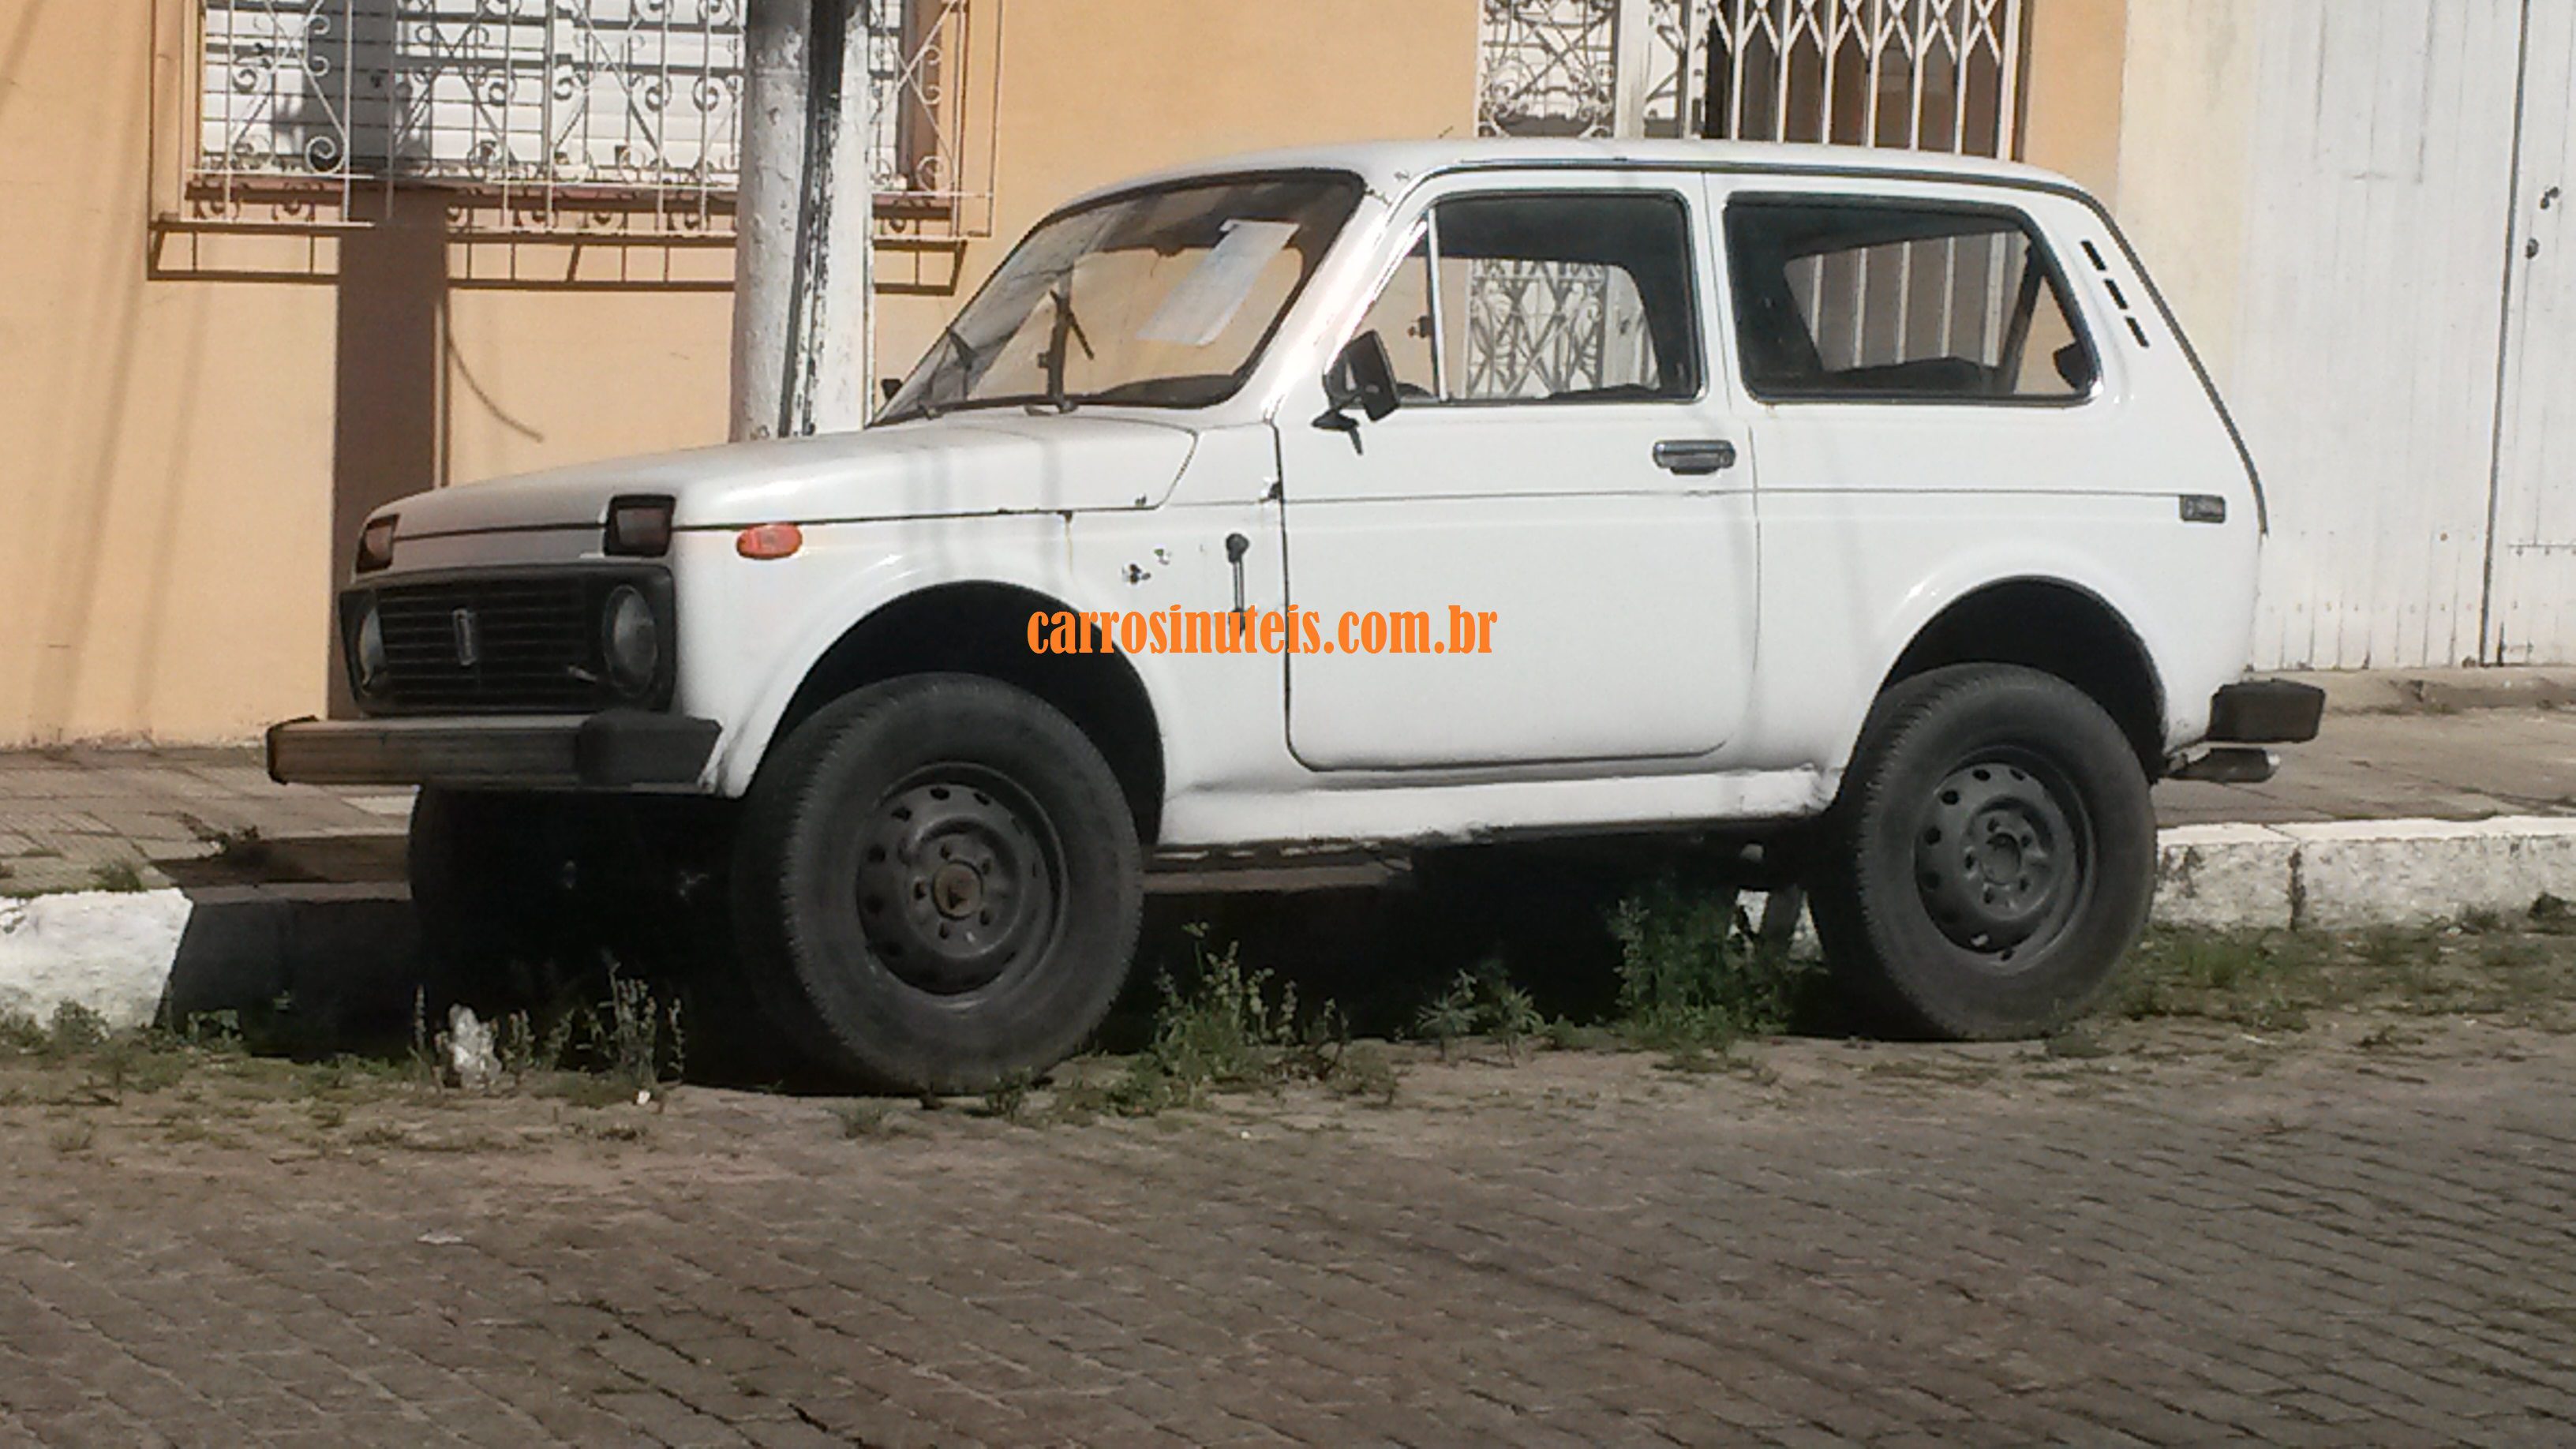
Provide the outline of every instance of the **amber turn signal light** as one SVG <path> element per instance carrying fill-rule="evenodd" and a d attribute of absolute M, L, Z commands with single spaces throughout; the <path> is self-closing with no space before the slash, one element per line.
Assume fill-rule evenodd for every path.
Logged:
<path fill-rule="evenodd" d="M 784 559 L 797 553 L 803 545 L 802 529 L 792 523 L 771 523 L 744 528 L 737 536 L 736 545 L 738 554 L 747 559 L 762 560 Z"/>

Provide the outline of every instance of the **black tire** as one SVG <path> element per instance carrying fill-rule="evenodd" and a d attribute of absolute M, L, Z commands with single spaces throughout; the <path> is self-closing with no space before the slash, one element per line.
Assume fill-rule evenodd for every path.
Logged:
<path fill-rule="evenodd" d="M 1892 687 L 1875 706 L 1826 822 L 1822 854 L 1812 880 L 1814 919 L 1836 981 L 1852 1003 L 1896 1031 L 1958 1039 L 2001 1039 L 2044 1034 L 2062 1028 L 2096 1001 L 2145 925 L 2155 877 L 2156 843 L 2147 776 L 2132 744 L 2098 703 L 2057 677 L 2017 666 L 1974 664 L 1932 670 Z"/>
<path fill-rule="evenodd" d="M 1053 1066 L 1089 1038 L 1117 997 L 1136 947 L 1142 904 L 1141 849 L 1129 805 L 1102 754 L 1065 716 L 1033 694 L 983 677 L 933 673 L 879 683 L 832 703 L 797 728 L 761 767 L 735 839 L 734 911 L 744 968 L 778 1027 L 824 1073 L 906 1091 L 970 1092 Z"/>

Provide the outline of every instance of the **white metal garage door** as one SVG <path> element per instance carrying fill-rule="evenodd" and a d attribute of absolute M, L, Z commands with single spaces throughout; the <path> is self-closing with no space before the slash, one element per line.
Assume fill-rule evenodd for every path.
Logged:
<path fill-rule="evenodd" d="M 2576 0 L 2270 0 L 2253 12 L 2258 58 L 2239 343 L 2229 396 L 2272 495 L 2274 534 L 2267 556 L 2256 662 L 2273 667 L 2380 667 L 2576 659 L 2576 260 L 2576 228 L 2563 227 L 2571 122 L 2576 119 Z"/>
<path fill-rule="evenodd" d="M 2493 531 L 2492 585 L 2485 632 L 2489 658 L 2501 663 L 2576 660 L 2576 225 L 2569 224 L 2570 190 L 2576 190 L 2576 0 L 2529 0 L 2508 276 Z"/>

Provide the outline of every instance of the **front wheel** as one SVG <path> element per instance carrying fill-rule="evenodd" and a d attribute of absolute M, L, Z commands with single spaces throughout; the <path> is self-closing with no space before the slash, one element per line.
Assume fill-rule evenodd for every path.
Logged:
<path fill-rule="evenodd" d="M 1141 848 L 1125 797 L 1100 752 L 1062 713 L 1026 691 L 972 675 L 920 675 L 874 685 L 833 703 L 799 726 L 761 770 L 740 825 L 734 875 L 736 921 L 747 971 L 775 1023 L 825 1072 L 904 1090 L 972 1091 L 1049 1067 L 1081 1045 L 1113 1005 L 1136 945 L 1142 902 Z"/>
<path fill-rule="evenodd" d="M 2078 1016 L 2097 999 L 2145 924 L 2155 877 L 2155 830 L 2146 775 L 2131 744 L 2099 704 L 2061 679 L 2019 666 L 1976 664 L 1934 669 L 1891 688 L 1874 709 L 1827 823 L 1825 860 L 1813 883 L 1816 925 L 1838 982 L 1899 1030 L 1965 1040 L 2044 1035 Z"/>

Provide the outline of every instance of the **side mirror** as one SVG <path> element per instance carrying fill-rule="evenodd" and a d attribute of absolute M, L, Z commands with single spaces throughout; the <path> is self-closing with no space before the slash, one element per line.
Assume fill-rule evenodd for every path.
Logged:
<path fill-rule="evenodd" d="M 1379 333 L 1372 329 L 1355 336 L 1339 355 L 1324 380 L 1328 402 L 1336 412 L 1356 404 L 1371 422 L 1382 420 L 1400 407 L 1400 395 L 1388 349 Z"/>

